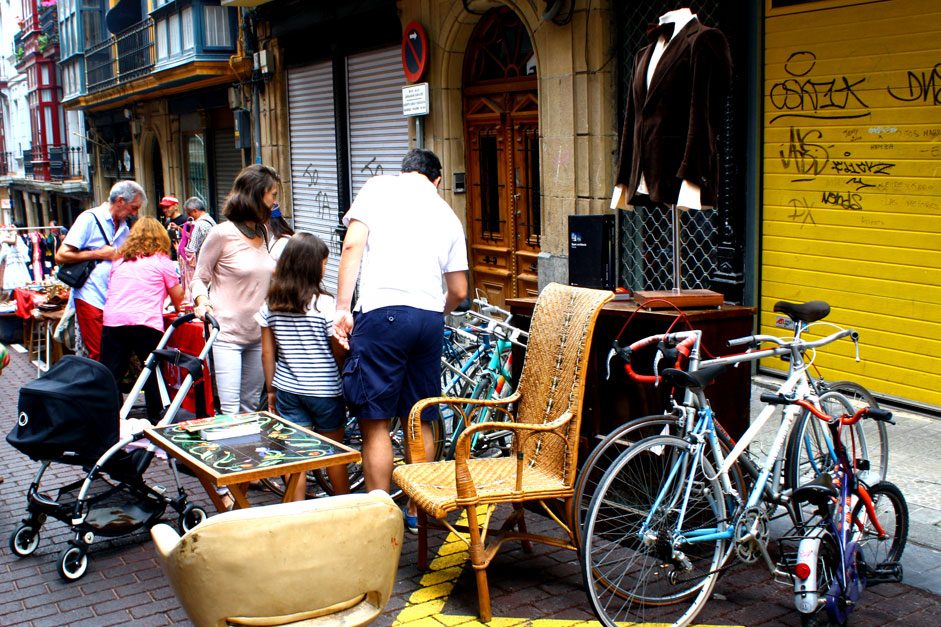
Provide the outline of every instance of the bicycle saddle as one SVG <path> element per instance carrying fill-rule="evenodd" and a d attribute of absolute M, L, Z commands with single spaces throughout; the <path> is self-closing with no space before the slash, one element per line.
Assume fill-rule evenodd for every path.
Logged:
<path fill-rule="evenodd" d="M 809 483 L 802 486 L 793 491 L 791 498 L 794 503 L 806 502 L 811 504 L 820 508 L 825 508 L 829 503 L 831 499 L 838 496 L 837 488 L 833 485 L 831 477 L 829 473 L 822 473 Z"/>
<path fill-rule="evenodd" d="M 682 388 L 704 389 L 707 386 L 725 369 L 725 364 L 717 364 L 692 372 L 688 372 L 683 370 L 672 368 L 667 368 L 661 372 L 661 376 L 666 382 L 675 387 Z"/>
<path fill-rule="evenodd" d="M 825 318 L 830 313 L 830 306 L 826 302 L 820 301 L 811 301 L 806 303 L 800 304 L 791 303 L 783 301 L 779 301 L 773 306 L 773 311 L 777 313 L 782 313 L 788 316 L 793 322 L 811 323 Z"/>

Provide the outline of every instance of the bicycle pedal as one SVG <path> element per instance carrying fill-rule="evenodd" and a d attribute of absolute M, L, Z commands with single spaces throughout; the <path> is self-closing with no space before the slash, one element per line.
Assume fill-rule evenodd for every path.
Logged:
<path fill-rule="evenodd" d="M 867 584 L 870 586 L 882 583 L 897 583 L 902 581 L 903 577 L 903 568 L 901 563 L 897 562 L 887 562 L 872 568 L 867 568 L 866 576 Z"/>

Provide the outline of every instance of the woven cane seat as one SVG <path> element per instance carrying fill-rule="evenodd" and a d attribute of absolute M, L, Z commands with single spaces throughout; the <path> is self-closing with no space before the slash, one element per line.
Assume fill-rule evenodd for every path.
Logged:
<path fill-rule="evenodd" d="M 573 493 L 556 471 L 536 466 L 525 469 L 522 476 L 522 491 L 516 489 L 516 460 L 511 458 L 493 459 L 469 459 L 467 464 L 478 499 L 488 503 L 509 502 L 521 500 L 564 497 Z M 405 465 L 396 469 L 396 480 L 400 481 L 406 494 L 415 501 L 420 508 L 435 518 L 444 518 L 448 513 L 462 506 L 455 490 L 455 461 Z"/>

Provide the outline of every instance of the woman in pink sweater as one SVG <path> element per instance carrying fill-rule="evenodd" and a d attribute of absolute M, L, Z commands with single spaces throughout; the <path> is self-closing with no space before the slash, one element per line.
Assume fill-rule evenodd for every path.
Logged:
<path fill-rule="evenodd" d="M 243 169 L 236 179 L 222 213 L 228 219 L 210 230 L 200 250 L 192 286 L 197 315 L 202 319 L 206 312 L 211 312 L 220 325 L 220 333 L 213 347 L 216 383 L 222 412 L 226 415 L 254 411 L 257 407 L 264 383 L 261 342 L 261 328 L 254 316 L 265 301 L 275 264 L 268 251 L 266 224 L 277 198 L 280 179 L 272 167 L 254 164 Z"/>
<path fill-rule="evenodd" d="M 142 364 L 157 346 L 164 332 L 163 310 L 167 295 L 178 310 L 184 294 L 176 270 L 176 264 L 169 259 L 170 242 L 166 229 L 153 217 L 142 217 L 135 223 L 112 265 L 110 281 L 103 313 L 103 327 L 101 341 L 101 362 L 110 369 L 118 382 L 125 377 L 133 350 Z M 145 386 L 145 395 L 148 417 L 153 423 L 159 422 L 161 405 L 155 376 L 151 375 Z"/>

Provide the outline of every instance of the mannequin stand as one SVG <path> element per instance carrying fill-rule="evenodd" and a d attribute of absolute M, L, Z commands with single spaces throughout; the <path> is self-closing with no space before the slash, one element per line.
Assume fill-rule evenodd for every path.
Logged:
<path fill-rule="evenodd" d="M 717 292 L 707 289 L 682 290 L 682 282 L 681 245 L 682 247 L 680 208 L 675 203 L 672 207 L 672 244 L 673 290 L 642 290 L 634 292 L 634 300 L 639 305 L 649 304 L 649 308 L 666 308 L 673 306 L 680 308 L 721 306 L 725 297 Z"/>

